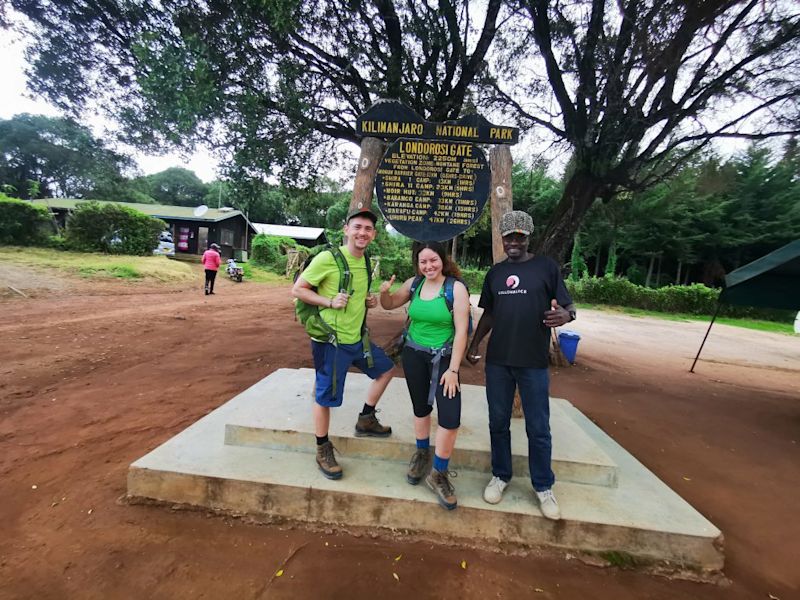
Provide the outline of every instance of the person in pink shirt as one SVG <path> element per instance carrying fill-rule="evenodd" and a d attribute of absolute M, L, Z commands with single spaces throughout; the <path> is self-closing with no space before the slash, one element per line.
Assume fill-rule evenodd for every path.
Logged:
<path fill-rule="evenodd" d="M 216 243 L 212 243 L 207 251 L 205 251 L 202 257 L 202 261 L 205 271 L 205 295 L 214 294 L 214 283 L 221 261 L 220 248 Z"/>

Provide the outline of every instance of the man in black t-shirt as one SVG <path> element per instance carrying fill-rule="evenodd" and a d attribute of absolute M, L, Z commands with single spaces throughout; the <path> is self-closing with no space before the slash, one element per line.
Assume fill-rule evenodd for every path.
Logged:
<path fill-rule="evenodd" d="M 560 520 L 560 510 L 552 490 L 555 479 L 551 466 L 552 445 L 549 423 L 549 395 L 548 352 L 551 330 L 575 319 L 575 308 L 556 263 L 548 257 L 534 255 L 528 252 L 529 237 L 533 230 L 532 217 L 521 211 L 513 211 L 501 217 L 500 230 L 507 259 L 493 266 L 486 275 L 479 304 L 484 310 L 467 353 L 467 361 L 477 364 L 480 341 L 491 331 L 486 358 L 486 391 L 488 404 L 493 477 L 484 490 L 484 499 L 491 504 L 499 503 L 504 490 L 512 478 L 512 459 L 510 437 L 510 422 L 515 388 L 519 388 L 526 425 L 531 480 L 543 515 L 552 520 Z"/>

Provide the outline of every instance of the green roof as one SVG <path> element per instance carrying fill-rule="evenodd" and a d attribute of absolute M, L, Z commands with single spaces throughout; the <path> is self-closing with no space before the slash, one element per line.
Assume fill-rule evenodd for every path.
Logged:
<path fill-rule="evenodd" d="M 202 222 L 219 222 L 240 215 L 247 220 L 244 214 L 237 210 L 223 210 L 210 208 L 200 218 L 194 215 L 195 207 L 165 205 L 121 202 L 116 203 L 134 209 L 147 215 L 160 218 L 178 219 Z M 74 210 L 79 203 L 89 202 L 89 200 L 52 198 L 35 200 L 32 203 L 56 209 Z M 94 200 L 100 204 L 113 203 L 108 201 Z"/>

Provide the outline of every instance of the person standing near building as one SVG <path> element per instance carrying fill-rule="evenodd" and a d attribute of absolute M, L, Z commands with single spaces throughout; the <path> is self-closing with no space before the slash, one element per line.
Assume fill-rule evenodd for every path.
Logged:
<path fill-rule="evenodd" d="M 449 479 L 449 462 L 460 426 L 461 404 L 459 367 L 466 349 L 469 319 L 469 296 L 466 286 L 461 282 L 459 268 L 448 258 L 444 245 L 439 242 L 417 242 L 413 248 L 412 257 L 418 276 L 407 279 L 395 293 L 389 293 L 395 277 L 382 283 L 380 301 L 383 308 L 389 310 L 399 307 L 410 301 L 408 312 L 409 324 L 402 353 L 402 363 L 413 408 L 416 450 L 411 459 L 406 477 L 409 484 L 416 485 L 425 477 L 426 484 L 434 493 L 441 506 L 450 511 L 458 506 L 455 490 Z M 431 453 L 430 442 L 431 418 L 434 400 L 437 406 L 438 426 L 435 443 L 435 453 Z"/>
<path fill-rule="evenodd" d="M 205 272 L 205 295 L 214 294 L 214 283 L 221 261 L 220 248 L 216 243 L 212 243 L 208 249 L 204 253 L 202 257 L 202 262 Z"/>
<path fill-rule="evenodd" d="M 548 362 L 551 329 L 576 319 L 575 308 L 556 263 L 547 256 L 535 256 L 527 250 L 534 226 L 532 218 L 523 211 L 513 211 L 501 216 L 500 230 L 507 259 L 493 266 L 486 275 L 479 304 L 484 310 L 467 352 L 467 360 L 474 365 L 479 361 L 479 343 L 491 331 L 486 354 L 486 388 L 491 446 L 492 478 L 484 490 L 484 501 L 493 504 L 499 503 L 512 475 L 510 424 L 515 388 L 519 388 L 528 436 L 528 455 L 531 481 L 542 513 L 547 519 L 557 520 L 561 518 L 560 508 L 552 490 L 555 480 L 551 464 L 552 445 L 549 423 L 549 385 Z"/>
<path fill-rule="evenodd" d="M 344 228 L 347 244 L 338 248 L 351 274 L 350 288 L 345 290 L 339 290 L 341 270 L 332 251 L 321 251 L 299 276 L 292 290 L 293 296 L 304 303 L 319 307 L 319 315 L 334 332 L 335 342 L 311 339 L 315 372 L 315 402 L 313 408 L 317 447 L 317 465 L 324 476 L 330 479 L 340 479 L 343 472 L 334 455 L 334 448 L 328 437 L 331 407 L 337 407 L 342 405 L 345 378 L 349 367 L 356 366 L 373 380 L 355 427 L 355 436 L 388 437 L 392 429 L 379 423 L 375 413 L 375 407 L 392 378 L 394 365 L 382 349 L 369 342 L 369 347 L 365 348 L 363 333 L 366 310 L 377 306 L 378 298 L 369 294 L 369 281 L 365 251 L 376 235 L 377 216 L 369 209 L 357 209 L 348 214 Z"/>

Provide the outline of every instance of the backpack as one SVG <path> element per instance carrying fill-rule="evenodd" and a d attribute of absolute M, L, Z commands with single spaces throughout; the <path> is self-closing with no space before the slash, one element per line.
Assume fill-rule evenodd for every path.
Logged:
<path fill-rule="evenodd" d="M 296 298 L 295 303 L 295 317 L 304 327 L 308 335 L 314 340 L 337 344 L 336 332 L 328 323 L 323 320 L 319 312 L 320 306 L 308 304 Z M 346 259 L 338 247 L 328 243 L 321 252 L 327 251 L 331 253 L 339 270 L 339 283 L 338 288 L 340 292 L 351 293 L 352 274 Z M 367 278 L 368 282 L 367 293 L 371 287 L 372 279 L 371 261 L 366 251 L 364 255 L 367 271 Z M 310 263 L 319 253 L 308 257 L 301 267 L 295 274 L 293 279 L 295 282 Z M 366 330 L 366 314 L 362 326 L 362 337 Z M 368 351 L 368 346 L 365 346 L 365 351 Z M 314 287 L 314 292 L 318 288 Z"/>
<path fill-rule="evenodd" d="M 410 318 L 407 317 L 403 328 L 400 333 L 394 336 L 383 348 L 388 357 L 395 363 L 399 363 L 407 338 L 410 325 Z M 447 306 L 452 316 L 454 301 L 454 286 L 456 279 L 467 287 L 468 294 L 469 290 L 463 279 L 447 276 L 440 292 L 444 297 Z M 412 302 L 417 289 L 425 277 L 417 275 L 413 280 L 410 289 L 410 299 Z M 473 333 L 473 326 L 472 311 L 470 306 L 468 325 L 468 336 Z"/>

